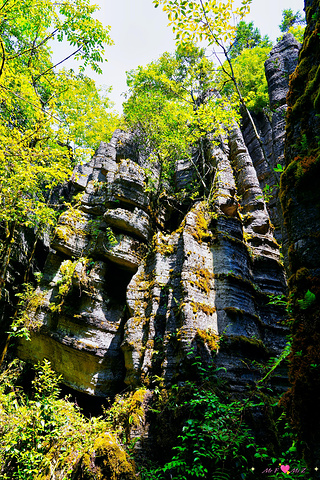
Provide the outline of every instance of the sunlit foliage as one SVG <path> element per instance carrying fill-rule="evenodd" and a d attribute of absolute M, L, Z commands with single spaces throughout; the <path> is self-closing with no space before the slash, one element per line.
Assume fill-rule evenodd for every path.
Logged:
<path fill-rule="evenodd" d="M 220 96 L 214 88 L 215 69 L 213 64 L 205 55 L 204 50 L 196 48 L 191 44 L 180 46 L 174 55 L 165 53 L 157 61 L 133 71 L 128 74 L 129 97 L 124 106 L 124 115 L 129 126 L 139 132 L 141 143 L 147 147 L 149 155 L 153 155 L 160 166 L 162 180 L 173 179 L 175 160 L 191 158 L 191 147 L 197 147 L 201 152 L 203 139 L 209 132 L 213 133 L 215 138 L 224 133 L 239 118 L 235 106 L 232 102 Z M 208 188 L 206 175 L 204 158 L 202 158 L 202 165 L 197 168 L 198 179 L 204 189 Z"/>
<path fill-rule="evenodd" d="M 264 63 L 270 52 L 270 46 L 257 46 L 253 48 L 246 48 L 233 60 L 233 69 L 234 73 L 238 79 L 239 88 L 246 104 L 249 110 L 256 113 L 262 110 L 269 105 L 268 87 L 264 67 Z M 229 97 L 237 96 L 233 83 L 227 77 L 221 70 L 218 78 L 223 85 L 221 90 Z M 227 71 L 229 67 L 226 61 L 224 67 Z"/>
<path fill-rule="evenodd" d="M 6 271 L 16 230 L 23 226 L 39 229 L 44 225 L 49 226 L 55 222 L 55 214 L 51 207 L 51 193 L 56 186 L 63 183 L 70 175 L 74 163 L 90 154 L 97 145 L 99 135 L 107 134 L 108 127 L 104 128 L 104 124 L 114 124 L 114 117 L 106 113 L 107 101 L 105 95 L 100 95 L 93 82 L 82 74 L 77 76 L 70 72 L 56 70 L 59 65 L 53 65 L 50 43 L 55 37 L 58 41 L 66 41 L 74 50 L 74 56 L 82 63 L 81 68 L 88 66 L 97 72 L 101 71 L 100 64 L 103 60 L 104 45 L 112 43 L 109 32 L 110 27 L 105 27 L 92 16 L 96 9 L 88 0 L 69 0 L 59 3 L 48 0 L 14 2 L 7 0 L 1 2 L 0 11 L 0 202 L 0 219 L 4 232 L 0 255 L 0 287 L 5 280 Z"/>
<path fill-rule="evenodd" d="M 233 42 L 229 51 L 230 58 L 235 58 L 245 49 L 251 49 L 258 46 L 261 47 L 269 48 L 269 51 L 272 47 L 272 43 L 266 34 L 263 38 L 258 28 L 254 27 L 253 22 L 247 23 L 243 20 L 238 23 L 236 29 L 236 33 L 235 38 Z"/>

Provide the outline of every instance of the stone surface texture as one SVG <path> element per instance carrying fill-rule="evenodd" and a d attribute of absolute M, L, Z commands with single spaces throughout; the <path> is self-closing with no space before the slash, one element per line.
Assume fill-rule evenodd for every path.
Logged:
<path fill-rule="evenodd" d="M 270 53 L 270 57 L 265 61 L 265 71 L 268 84 L 271 112 L 253 115 L 254 120 L 264 147 L 265 155 L 256 138 L 250 122 L 245 117 L 243 124 L 243 133 L 246 144 L 253 161 L 261 188 L 270 187 L 267 205 L 271 221 L 274 227 L 274 234 L 277 241 L 282 243 L 282 253 L 286 268 L 288 268 L 288 242 L 286 228 L 284 224 L 279 195 L 280 173 L 273 170 L 279 164 L 284 167 L 285 124 L 287 108 L 286 97 L 289 86 L 289 78 L 297 66 L 298 56 L 301 46 L 295 39 L 292 34 L 285 34 L 280 42 L 274 46 Z"/>
<path fill-rule="evenodd" d="M 238 391 L 257 378 L 258 373 L 252 361 L 263 361 L 280 353 L 285 344 L 286 329 L 281 323 L 285 315 L 283 307 L 270 303 L 270 296 L 286 294 L 286 281 L 277 241 L 281 236 L 277 227 L 284 222 L 274 219 L 279 206 L 270 209 L 264 200 L 262 190 L 272 177 L 272 168 L 283 154 L 285 91 L 286 81 L 274 71 L 276 61 L 291 72 L 299 47 L 289 36 L 273 49 L 267 68 L 271 97 L 275 109 L 271 124 L 265 116 L 257 120 L 268 155 L 266 163 L 246 122 L 242 131 L 236 126 L 228 137 L 217 142 L 208 135 L 206 153 L 212 174 L 211 202 L 195 201 L 179 205 L 168 197 L 155 198 L 149 190 L 146 172 L 147 158 L 135 143 L 133 134 L 116 130 L 109 144 L 102 143 L 90 162 L 75 168 L 72 179 L 73 204 L 61 215 L 38 290 L 40 302 L 30 315 L 35 326 L 31 334 L 31 341 L 21 340 L 18 349 L 20 358 L 33 362 L 48 358 L 57 372 L 62 374 L 64 383 L 77 390 L 100 397 L 113 395 L 127 385 L 136 386 L 157 375 L 163 377 L 167 383 L 186 379 L 197 354 L 205 362 L 214 359 L 231 388 Z M 178 191 L 196 178 L 191 163 L 182 159 L 177 165 L 175 179 Z M 280 378 L 277 382 L 283 387 L 286 379 Z"/>
<path fill-rule="evenodd" d="M 257 176 L 240 130 L 235 128 L 227 143 L 212 147 L 210 153 L 215 172 L 213 201 L 210 210 L 205 202 L 195 202 L 174 232 L 162 231 L 152 223 L 150 195 L 145 192 L 145 176 L 143 168 L 133 161 L 117 154 L 117 138 L 122 132 L 117 131 L 109 145 L 101 144 L 91 163 L 76 168 L 73 176 L 75 204 L 61 215 L 38 292 L 42 300 L 32 314 L 36 327 L 31 335 L 31 342 L 22 340 L 17 351 L 22 359 L 34 361 L 49 358 L 55 369 L 62 374 L 66 385 L 92 395 L 105 396 L 119 391 L 125 385 L 137 385 L 152 375 L 163 375 L 168 382 L 185 378 L 190 358 L 197 354 L 208 360 L 218 352 L 218 333 L 225 335 L 227 348 L 219 350 L 217 360 L 219 365 L 228 367 L 226 376 L 235 388 L 255 377 L 251 370 L 244 373 L 242 361 L 253 348 L 258 358 L 279 353 L 284 343 L 284 329 L 278 323 L 284 314 L 268 304 L 270 295 L 285 293 L 286 286 L 283 269 L 279 261 L 279 249 L 275 240 Z M 124 151 L 123 136 L 120 145 Z"/>
<path fill-rule="evenodd" d="M 320 376 L 314 370 L 314 366 L 320 364 L 320 241 L 320 190 L 319 186 L 320 170 L 320 146 L 319 142 L 320 118 L 320 51 L 319 42 L 320 20 L 320 2 L 309 0 L 305 5 L 307 24 L 302 48 L 300 53 L 298 66 L 291 78 L 289 92 L 287 97 L 288 105 L 285 150 L 285 162 L 286 168 L 282 178 L 280 196 L 288 233 L 289 253 L 289 288 L 294 320 L 292 324 L 293 351 L 290 372 L 290 379 L 292 386 L 285 398 L 286 407 L 303 447 L 303 454 L 311 471 L 316 471 L 314 478 L 319 478 L 317 464 L 320 453 L 320 434 L 319 430 L 320 414 L 318 406 L 320 401 Z"/>

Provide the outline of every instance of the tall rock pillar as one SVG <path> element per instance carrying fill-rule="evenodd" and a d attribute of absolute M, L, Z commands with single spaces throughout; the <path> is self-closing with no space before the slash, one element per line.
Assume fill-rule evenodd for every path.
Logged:
<path fill-rule="evenodd" d="M 292 325 L 293 344 L 291 358 L 290 380 L 293 386 L 286 396 L 287 408 L 300 439 L 305 445 L 305 455 L 309 460 L 311 467 L 319 460 L 320 450 L 320 347 L 320 182 L 320 45 L 319 41 L 320 29 L 320 1 L 307 1 L 306 6 L 307 26 L 303 46 L 299 56 L 299 63 L 290 80 L 290 90 L 287 98 L 288 106 L 285 152 L 286 167 L 281 179 L 281 187 L 280 194 L 285 224 L 288 232 L 290 277 L 289 284 L 293 320 Z"/>

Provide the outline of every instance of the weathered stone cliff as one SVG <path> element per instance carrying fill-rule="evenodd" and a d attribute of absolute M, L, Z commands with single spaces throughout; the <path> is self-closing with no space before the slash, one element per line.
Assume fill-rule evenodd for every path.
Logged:
<path fill-rule="evenodd" d="M 288 108 L 285 151 L 286 168 L 281 180 L 281 200 L 286 227 L 288 232 L 290 277 L 289 281 L 292 315 L 294 319 L 292 323 L 293 346 L 291 359 L 290 378 L 293 385 L 290 391 L 286 396 L 288 412 L 304 445 L 304 454 L 308 458 L 313 470 L 319 460 L 320 446 L 320 435 L 318 426 L 320 421 L 319 405 L 320 399 L 320 379 L 319 375 L 320 355 L 319 345 L 320 339 L 320 246 L 319 238 L 320 226 L 320 191 L 319 187 L 320 165 L 319 131 L 320 127 L 320 52 L 319 43 L 320 21 L 320 10 L 319 1 L 310 1 L 306 2 L 307 27 L 297 69 L 291 77 L 288 97 Z"/>
<path fill-rule="evenodd" d="M 37 299 L 28 310 L 31 328 L 31 341 L 22 339 L 18 346 L 18 356 L 32 363 L 47 357 L 57 372 L 62 374 L 64 383 L 74 389 L 100 397 L 114 394 L 127 385 L 148 384 L 154 375 L 163 376 L 168 383 L 187 377 L 194 357 L 200 355 L 204 362 L 214 358 L 216 365 L 226 368 L 225 378 L 231 387 L 239 390 L 256 379 L 257 372 L 252 360 L 261 362 L 281 351 L 285 343 L 286 330 L 282 323 L 285 313 L 282 306 L 269 303 L 270 297 L 286 293 L 286 282 L 277 239 L 287 241 L 277 200 L 265 203 L 262 190 L 267 183 L 274 187 L 278 181 L 273 171 L 275 165 L 283 162 L 285 94 L 289 74 L 294 70 L 299 44 L 288 34 L 272 51 L 266 66 L 273 112 L 271 120 L 264 116 L 255 118 L 267 157 L 263 153 L 245 118 L 242 131 L 236 126 L 228 137 L 219 141 L 209 135 L 206 141 L 206 159 L 212 180 L 210 200 L 193 201 L 183 196 L 172 197 L 170 193 L 157 197 L 150 187 L 157 186 L 157 165 L 149 165 L 145 150 L 140 148 L 133 133 L 117 130 L 109 144 L 102 143 L 90 162 L 76 167 L 70 185 L 72 197 L 70 206 L 61 216 L 50 246 L 42 255 L 46 261 L 42 278 L 37 290 Z M 196 177 L 192 163 L 182 159 L 176 164 L 175 191 L 185 189 Z M 283 386 L 286 378 L 279 378 L 278 384 Z"/>
<path fill-rule="evenodd" d="M 9 330 L 16 307 L 16 299 L 15 295 L 20 292 L 21 285 L 28 280 L 27 276 L 31 270 L 40 272 L 43 268 L 49 249 L 49 237 L 42 241 L 38 239 L 33 231 L 30 230 L 20 231 L 15 238 L 15 242 L 11 257 L 6 274 L 6 282 L 4 287 L 1 292 L 0 301 L 0 351 L 2 352 L 5 347 L 7 337 L 4 333 Z M 1 238 L 5 238 L 5 232 L 0 231 Z M 30 254 L 34 249 L 34 254 L 30 260 Z"/>
<path fill-rule="evenodd" d="M 29 314 L 34 325 L 30 341 L 22 340 L 17 348 L 20 358 L 33 362 L 48 358 L 56 371 L 62 374 L 64 383 L 75 389 L 98 396 L 114 394 L 125 384 L 132 385 L 150 381 L 153 375 L 164 376 L 167 382 L 186 378 L 191 358 L 200 354 L 205 362 L 218 350 L 218 335 L 224 335 L 215 363 L 226 368 L 225 376 L 231 387 L 239 389 L 257 377 L 254 367 L 244 368 L 244 361 L 263 360 L 280 352 L 285 343 L 285 328 L 280 324 L 284 313 L 278 306 L 269 304 L 269 295 L 282 295 L 286 290 L 284 271 L 280 261 L 279 247 L 273 236 L 273 230 L 256 172 L 239 128 L 235 128 L 227 141 L 209 149 L 208 159 L 215 173 L 211 201 L 191 203 L 187 213 L 173 232 L 153 216 L 151 195 L 145 189 L 147 178 L 138 154 L 132 146 L 132 136 L 117 130 L 110 143 L 101 145 L 90 163 L 76 168 L 73 177 L 74 205 L 61 215 L 38 292 L 39 302 Z M 166 212 L 163 206 L 161 215 L 168 219 L 172 210 Z"/>
<path fill-rule="evenodd" d="M 279 163 L 283 168 L 285 164 L 284 156 L 286 113 L 287 109 L 286 98 L 289 86 L 289 77 L 295 70 L 301 45 L 296 41 L 292 34 L 286 34 L 279 43 L 274 46 L 270 53 L 270 57 L 265 61 L 265 69 L 268 85 L 271 111 L 253 115 L 255 123 L 264 147 L 263 151 L 247 118 L 244 118 L 243 127 L 243 133 L 246 144 L 253 161 L 261 187 L 266 192 L 267 205 L 271 220 L 274 227 L 274 234 L 277 241 L 281 244 L 285 267 L 288 268 L 288 242 L 286 228 L 284 224 L 279 195 L 280 173 L 273 170 Z"/>
<path fill-rule="evenodd" d="M 16 228 L 9 248 L 10 252 L 8 256 L 10 260 L 1 273 L 5 281 L 4 282 L 0 294 L 0 350 L 3 354 L 6 352 L 8 344 L 7 340 L 12 320 L 17 310 L 17 294 L 21 294 L 22 285 L 35 279 L 35 274 L 41 274 L 50 249 L 50 245 L 49 230 L 45 231 L 44 229 L 40 230 L 30 228 L 20 229 Z M 70 192 L 70 185 L 59 186 L 54 192 L 51 192 L 51 202 L 55 204 L 57 209 L 59 208 L 58 199 L 70 200 L 69 196 Z M 5 245 L 9 240 L 3 224 L 0 227 L 0 241 Z"/>

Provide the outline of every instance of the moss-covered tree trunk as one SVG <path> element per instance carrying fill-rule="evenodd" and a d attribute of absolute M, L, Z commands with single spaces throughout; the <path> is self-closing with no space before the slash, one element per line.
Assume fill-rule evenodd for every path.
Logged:
<path fill-rule="evenodd" d="M 292 383 L 292 387 L 285 397 L 287 408 L 303 446 L 304 453 L 313 471 L 320 456 L 320 239 L 320 24 L 320 0 L 306 0 L 307 26 L 303 46 L 300 53 L 298 66 L 291 78 L 289 91 L 285 156 L 286 160 L 286 168 L 281 180 L 281 203 L 289 237 L 290 289 L 293 321 L 292 325 L 293 345 L 291 357 L 290 379 Z"/>

